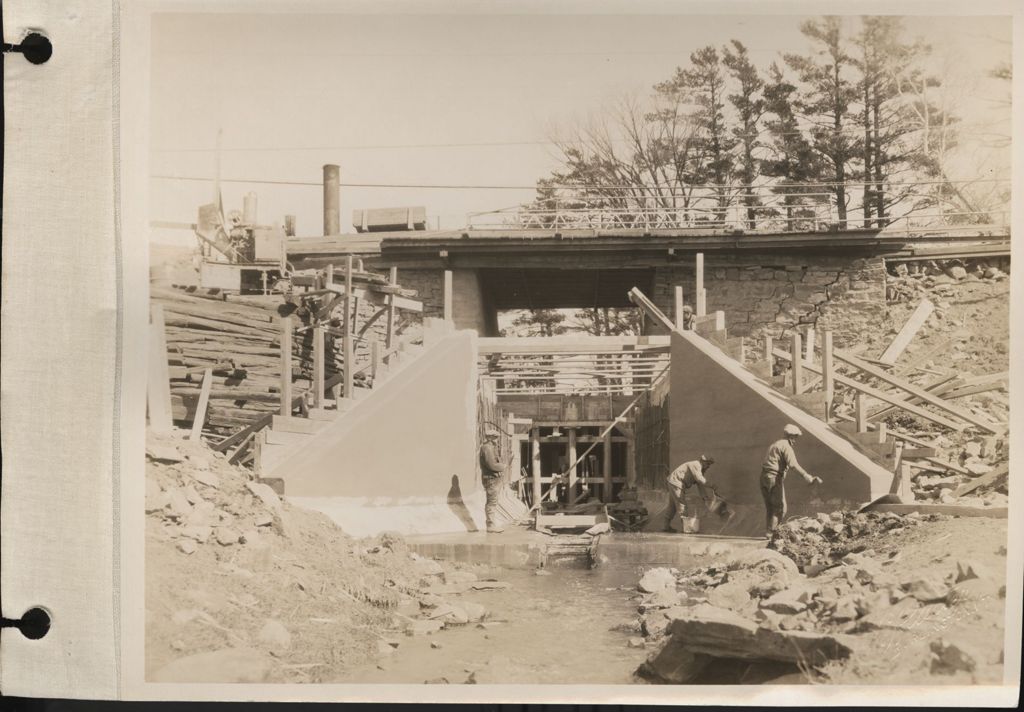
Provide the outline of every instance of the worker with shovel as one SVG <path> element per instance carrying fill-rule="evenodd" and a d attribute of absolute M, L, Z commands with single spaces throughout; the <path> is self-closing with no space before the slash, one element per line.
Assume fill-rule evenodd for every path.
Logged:
<path fill-rule="evenodd" d="M 685 494 L 690 487 L 697 485 L 702 499 L 707 500 L 704 488 L 709 485 L 705 474 L 714 462 L 714 458 L 702 454 L 699 459 L 684 463 L 671 472 L 666 479 L 671 497 L 669 516 L 665 531 L 672 531 L 671 526 L 672 520 L 677 512 L 681 520 L 689 515 Z"/>
<path fill-rule="evenodd" d="M 499 434 L 497 430 L 489 428 L 485 432 L 485 441 L 480 451 L 480 462 L 482 474 L 482 481 L 486 496 L 485 512 L 487 533 L 500 533 L 504 531 L 497 520 L 498 500 L 503 481 L 502 474 L 508 465 L 500 460 L 498 440 Z"/>
<path fill-rule="evenodd" d="M 786 516 L 786 506 L 784 480 L 787 472 L 791 469 L 799 473 L 808 484 L 815 485 L 823 483 L 821 478 L 811 475 L 799 465 L 793 447 L 797 439 L 802 435 L 802 431 L 794 424 L 787 424 L 783 431 L 783 438 L 775 442 L 770 446 L 763 462 L 760 480 L 760 486 L 766 509 L 766 523 L 767 527 L 766 538 L 770 538 L 772 533 Z"/>

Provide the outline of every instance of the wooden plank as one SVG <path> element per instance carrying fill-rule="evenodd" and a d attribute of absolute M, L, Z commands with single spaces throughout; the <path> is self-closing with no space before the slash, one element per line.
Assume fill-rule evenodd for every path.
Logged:
<path fill-rule="evenodd" d="M 674 325 L 655 304 L 642 293 L 638 288 L 634 287 L 628 293 L 628 297 L 632 303 L 639 307 L 653 320 L 658 323 L 671 333 L 675 327 Z"/>
<path fill-rule="evenodd" d="M 205 371 L 200 394 L 194 417 L 189 439 L 195 441 L 200 440 L 206 418 L 207 408 L 209 401 L 213 377 L 211 368 Z"/>
<path fill-rule="evenodd" d="M 541 474 L 541 460 L 539 436 L 539 427 L 533 427 L 530 432 L 531 440 L 531 474 L 532 496 L 532 504 L 536 505 L 542 499 Z"/>
<path fill-rule="evenodd" d="M 577 436 L 576 429 L 568 429 L 568 438 L 566 454 L 568 462 L 571 463 L 568 470 L 568 488 L 567 495 L 571 500 L 575 499 L 578 473 L 577 444 L 576 440 Z"/>
<path fill-rule="evenodd" d="M 1008 515 L 1008 507 L 973 507 L 961 505 L 950 505 L 915 503 L 913 504 L 878 504 L 867 507 L 865 511 L 891 512 L 898 514 L 904 514 L 916 513 L 924 515 L 929 514 L 940 514 L 963 517 L 985 517 L 999 519 L 1005 519 Z"/>
<path fill-rule="evenodd" d="M 916 448 L 904 448 L 903 455 L 904 459 L 931 458 L 937 457 L 938 449 L 934 447 L 918 447 Z"/>
<path fill-rule="evenodd" d="M 948 392 L 943 394 L 943 398 L 949 400 L 992 391 L 1001 390 L 1006 390 L 1006 384 L 999 382 L 998 383 L 982 384 L 957 388 Z"/>
<path fill-rule="evenodd" d="M 898 407 L 922 418 L 957 431 L 963 430 L 964 426 L 960 423 L 952 421 L 906 401 L 894 397 L 882 390 L 872 387 L 848 377 L 837 373 L 835 377 L 836 383 L 848 387 L 882 401 Z M 780 358 L 791 361 L 790 354 L 780 349 L 775 349 L 774 354 Z M 819 375 L 821 372 L 819 367 L 813 364 L 803 364 L 806 369 Z"/>
<path fill-rule="evenodd" d="M 479 337 L 478 342 L 478 350 L 480 354 L 535 354 L 542 355 L 564 353 L 580 354 L 603 353 L 616 353 L 622 351 L 663 352 L 670 347 L 670 337 L 665 335 L 653 335 L 649 336 L 615 336 L 611 337 L 589 336 L 517 337 Z"/>
<path fill-rule="evenodd" d="M 1009 467 L 1008 463 L 1004 463 L 991 471 L 983 475 L 961 485 L 952 492 L 952 497 L 959 497 L 983 486 L 993 484 L 1008 476 L 1008 471 Z"/>
<path fill-rule="evenodd" d="M 952 388 L 963 382 L 954 374 L 950 374 L 942 376 L 923 387 L 928 391 L 937 396 L 946 392 L 946 387 Z M 876 420 L 886 415 L 895 409 L 891 406 L 887 406 L 876 410 L 869 414 L 869 420 Z M 917 403 L 921 401 L 913 396 L 906 399 L 908 402 Z"/>
<path fill-rule="evenodd" d="M 613 445 L 610 430 L 604 436 L 603 443 L 602 482 L 602 501 L 608 503 L 612 501 L 612 467 Z"/>
<path fill-rule="evenodd" d="M 879 360 L 890 365 L 894 365 L 900 356 L 916 335 L 931 314 L 934 309 L 933 303 L 927 299 L 922 299 L 915 310 L 904 324 L 893 340 L 880 357 Z"/>
<path fill-rule="evenodd" d="M 935 457 L 926 457 L 925 460 L 932 464 L 961 475 L 970 475 L 969 471 L 959 466 Z"/>
<path fill-rule="evenodd" d="M 147 404 L 149 416 L 150 429 L 157 433 L 169 433 L 173 430 L 170 384 L 165 327 L 164 311 L 162 306 L 158 304 L 151 307 L 151 322 L 149 326 L 149 355 L 147 393 Z"/>
<path fill-rule="evenodd" d="M 982 430 L 994 434 L 1000 433 L 1001 429 L 985 420 L 963 409 L 950 404 L 908 381 L 885 371 L 884 369 L 876 367 L 845 351 L 834 350 L 835 358 L 860 370 L 878 379 L 895 386 L 917 397 L 922 401 L 977 427 Z"/>

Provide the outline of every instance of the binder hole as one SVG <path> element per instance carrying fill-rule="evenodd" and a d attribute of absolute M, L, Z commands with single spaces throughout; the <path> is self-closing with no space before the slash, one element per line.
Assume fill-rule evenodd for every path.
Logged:
<path fill-rule="evenodd" d="M 36 32 L 32 32 L 25 37 L 20 44 L 20 50 L 27 60 L 34 64 L 42 64 L 49 60 L 52 55 L 53 48 L 50 40 L 46 37 Z"/>
<path fill-rule="evenodd" d="M 18 625 L 18 626 L 24 636 L 30 639 L 35 640 L 41 639 L 48 633 L 51 623 L 51 618 L 47 611 L 38 607 L 34 607 L 24 613 Z"/>

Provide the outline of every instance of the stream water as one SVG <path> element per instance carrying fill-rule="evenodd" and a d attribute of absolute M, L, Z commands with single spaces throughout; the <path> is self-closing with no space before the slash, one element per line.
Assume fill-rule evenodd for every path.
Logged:
<path fill-rule="evenodd" d="M 627 646 L 630 637 L 639 635 L 619 628 L 636 618 L 635 586 L 638 576 L 636 569 L 551 569 L 549 575 L 539 576 L 530 571 L 495 569 L 489 575 L 512 585 L 506 590 L 472 591 L 453 598 L 485 605 L 489 613 L 483 627 L 471 624 L 422 636 L 402 636 L 394 653 L 354 670 L 338 683 L 415 683 L 434 682 L 496 684 L 502 683 L 569 684 L 624 684 L 637 682 L 632 673 L 651 651 Z"/>

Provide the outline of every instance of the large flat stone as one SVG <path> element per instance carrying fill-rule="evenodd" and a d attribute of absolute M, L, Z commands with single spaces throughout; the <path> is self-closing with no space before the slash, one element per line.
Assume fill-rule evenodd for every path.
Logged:
<path fill-rule="evenodd" d="M 795 663 L 799 662 L 820 663 L 830 659 L 848 658 L 852 649 L 839 637 L 804 631 L 777 631 L 759 627 L 757 623 L 733 612 L 707 604 L 700 604 L 680 612 L 667 629 L 688 651 L 711 656 L 752 660 L 764 659 Z"/>

